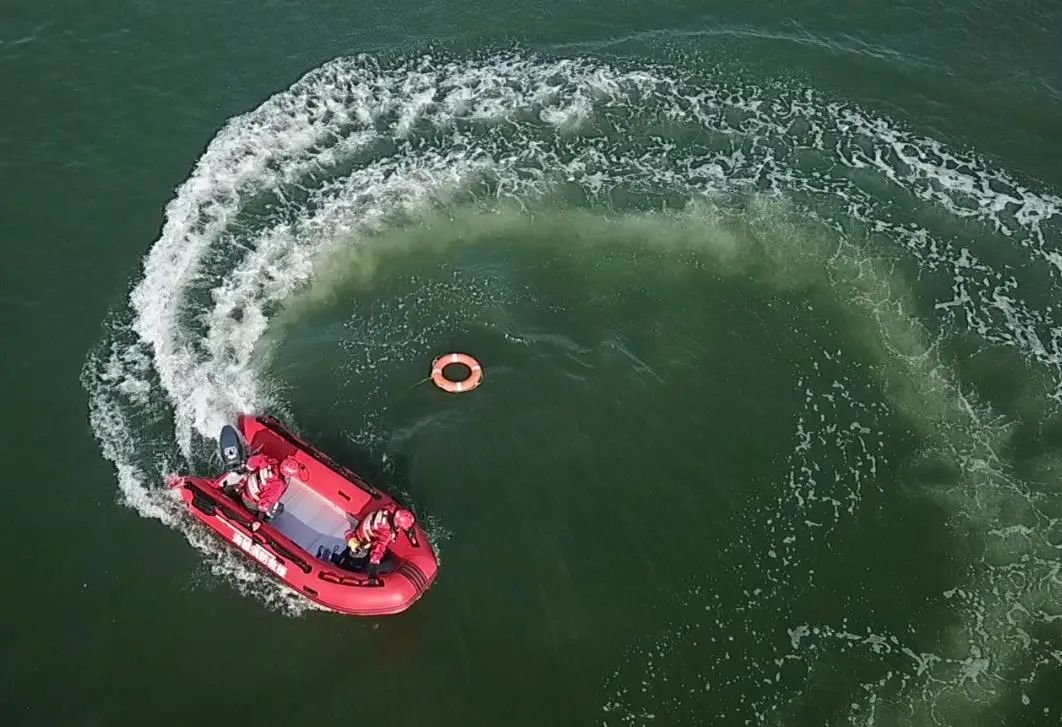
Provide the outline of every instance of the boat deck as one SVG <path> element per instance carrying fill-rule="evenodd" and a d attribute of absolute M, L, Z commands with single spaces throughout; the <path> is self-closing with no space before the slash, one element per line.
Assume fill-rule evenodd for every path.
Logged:
<path fill-rule="evenodd" d="M 317 557 L 320 549 L 341 551 L 345 547 L 344 534 L 356 523 L 346 513 L 301 481 L 293 478 L 281 500 L 284 506 L 284 511 L 271 522 L 273 526 L 297 544 L 312 556 Z"/>

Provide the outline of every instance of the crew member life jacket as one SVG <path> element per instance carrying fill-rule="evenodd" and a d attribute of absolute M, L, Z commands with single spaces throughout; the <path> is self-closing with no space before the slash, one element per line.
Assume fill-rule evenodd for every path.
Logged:
<path fill-rule="evenodd" d="M 285 480 L 280 474 L 277 462 L 271 457 L 257 455 L 248 460 L 248 465 L 252 470 L 245 479 L 242 492 L 244 503 L 250 509 L 256 509 L 267 512 L 272 511 L 280 500 L 287 488 L 287 484 Z"/>
<path fill-rule="evenodd" d="M 266 489 L 267 484 L 279 478 L 274 465 L 268 465 L 254 472 L 252 472 L 247 476 L 245 486 L 245 493 L 253 502 L 258 503 Z"/>
<path fill-rule="evenodd" d="M 370 563 L 379 564 L 385 555 L 390 544 L 397 538 L 398 532 L 392 525 L 391 520 L 392 508 L 382 508 L 371 513 L 361 520 L 354 529 L 346 533 L 346 540 L 349 548 L 356 554 L 361 554 L 368 550 Z"/>

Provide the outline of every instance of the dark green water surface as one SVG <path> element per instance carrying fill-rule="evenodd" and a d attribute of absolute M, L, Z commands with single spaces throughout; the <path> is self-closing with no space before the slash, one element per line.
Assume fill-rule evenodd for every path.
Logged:
<path fill-rule="evenodd" d="M 0 634 L 0 723 L 19 725 L 219 724 L 640 725 L 1056 725 L 1062 723 L 1062 238 L 1062 7 L 1056 3 L 334 3 L 15 3 L 0 8 L 0 246 L 0 394 L 7 493 L 0 547 L 8 558 Z M 212 471 L 212 436 L 240 411 L 269 411 L 411 503 L 431 534 L 443 563 L 436 585 L 408 613 L 384 619 L 349 619 L 309 606 L 193 524 L 161 483 L 172 471 Z M 450 397 L 424 382 L 434 356 L 456 349 L 479 357 L 487 377 L 475 393 Z"/>

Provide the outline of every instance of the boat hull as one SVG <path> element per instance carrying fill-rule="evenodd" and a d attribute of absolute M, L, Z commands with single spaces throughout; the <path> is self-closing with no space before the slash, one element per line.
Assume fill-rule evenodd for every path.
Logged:
<path fill-rule="evenodd" d="M 275 522 L 263 524 L 254 532 L 255 516 L 218 486 L 223 475 L 213 478 L 188 476 L 175 478 L 170 484 L 177 488 L 191 515 L 260 567 L 304 597 L 331 610 L 350 615 L 373 616 L 401 613 L 418 600 L 433 583 L 438 571 L 437 557 L 418 523 L 411 532 L 401 534 L 391 548 L 386 565 L 375 583 L 364 573 L 341 567 L 326 555 L 342 548 L 340 532 L 377 508 L 396 502 L 390 497 L 287 430 L 280 422 L 268 416 L 241 416 L 237 426 L 250 451 L 266 454 L 280 460 L 289 455 L 296 458 L 305 474 L 297 484 L 290 485 L 283 499 L 285 511 Z"/>

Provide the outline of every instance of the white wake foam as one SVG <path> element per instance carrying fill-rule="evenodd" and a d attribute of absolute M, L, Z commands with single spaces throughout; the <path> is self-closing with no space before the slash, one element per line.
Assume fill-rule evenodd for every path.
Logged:
<path fill-rule="evenodd" d="M 210 437 L 237 412 L 261 409 L 273 403 L 264 338 L 271 320 L 296 291 L 314 285 L 338 249 L 362 245 L 375 234 L 459 203 L 525 205 L 576 188 L 593 210 L 692 208 L 707 198 L 739 215 L 749 197 L 785 197 L 854 251 L 873 250 L 949 282 L 951 299 L 931 301 L 940 319 L 926 324 L 950 334 L 968 331 L 1013 350 L 1044 372 L 1049 395 L 1062 402 L 1062 313 L 1052 301 L 1062 288 L 1062 199 L 968 152 L 959 152 L 880 117 L 801 88 L 760 88 L 712 83 L 670 67 L 619 67 L 588 59 L 551 60 L 509 55 L 448 63 L 424 57 L 384 67 L 365 57 L 332 61 L 220 130 L 166 209 L 163 230 L 144 261 L 143 275 L 84 369 L 91 421 L 105 456 L 115 463 L 121 500 L 139 513 L 183 530 L 236 585 L 260 583 L 258 575 L 199 535 L 159 487 L 165 471 L 198 463 L 197 437 Z M 954 492 L 948 506 L 989 537 L 1007 523 L 1004 509 L 976 504 L 1027 493 L 999 473 L 997 440 L 954 448 L 972 487 Z M 803 450 L 787 490 L 804 507 L 825 508 L 825 517 L 793 523 L 789 538 L 852 515 L 861 500 L 859 476 L 839 491 L 819 488 L 803 477 Z M 967 620 L 987 619 L 1015 639 L 1046 612 L 1046 599 L 1017 624 L 997 612 L 1009 593 L 985 597 L 997 584 L 990 570 L 971 583 Z M 844 425 L 842 443 L 857 473 L 879 465 L 872 425 L 838 415 Z M 884 384 L 897 388 L 934 370 L 897 343 L 907 334 L 893 322 L 881 321 L 888 361 L 911 364 Z M 991 412 L 961 413 L 953 378 L 941 377 L 940 421 L 959 422 L 954 432 L 995 431 Z M 988 677 L 974 674 L 995 695 L 997 677 L 1016 656 L 1008 652 Z M 965 635 L 978 649 L 1002 648 L 983 628 Z M 1062 584 L 1038 571 L 1028 571 L 1051 596 L 1062 592 Z M 837 446 L 837 431 L 817 445 L 809 428 L 799 432 L 808 447 Z M 936 212 L 919 223 L 903 211 L 913 205 Z M 1013 546 L 1022 553 L 1042 547 L 1036 536 Z M 1001 262 L 1016 250 L 1023 254 L 1023 270 Z M 919 661 L 918 676 L 939 668 Z M 936 443 L 946 449 L 960 440 L 944 438 Z M 848 633 L 833 624 L 822 633 Z M 872 699 L 885 687 L 867 686 Z"/>

